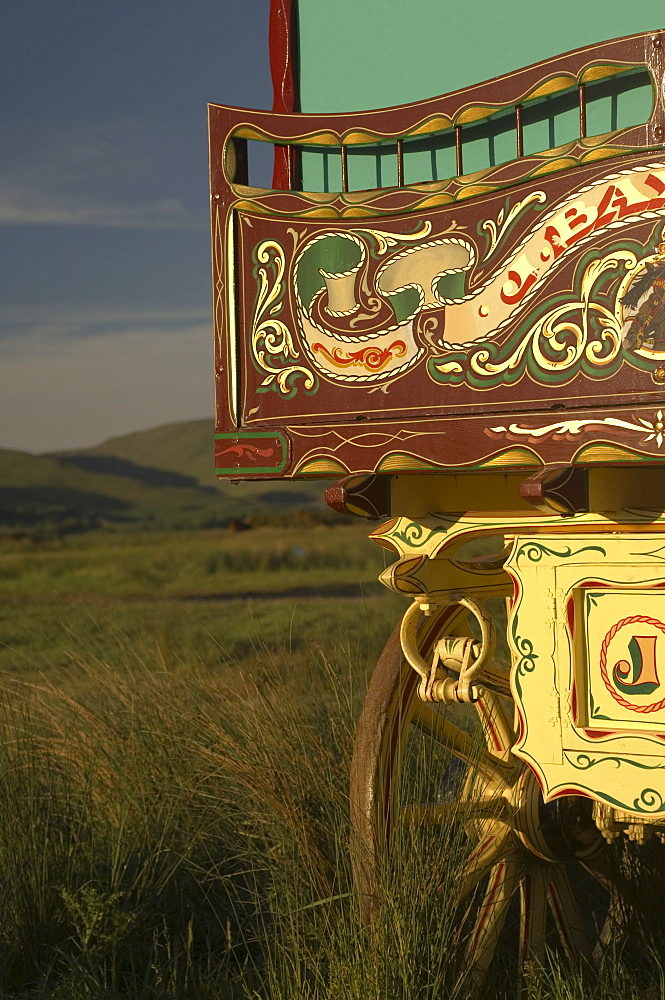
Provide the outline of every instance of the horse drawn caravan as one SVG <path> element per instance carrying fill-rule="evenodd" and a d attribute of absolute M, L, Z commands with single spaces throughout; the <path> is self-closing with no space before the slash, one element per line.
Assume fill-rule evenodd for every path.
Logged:
<path fill-rule="evenodd" d="M 441 793 L 416 806 L 400 797 L 400 776 L 414 729 L 470 767 L 458 788 L 474 849 L 462 873 L 464 892 L 479 899 L 467 937 L 467 960 L 479 982 L 490 964 L 509 906 L 519 899 L 521 962 L 542 961 L 552 923 L 565 951 L 592 962 L 594 946 L 575 899 L 575 863 L 616 897 L 604 846 L 625 836 L 640 843 L 665 833 L 665 31 L 594 44 L 441 97 L 381 110 L 343 114 L 296 113 L 287 4 L 273 4 L 273 71 L 278 84 L 275 113 L 210 105 L 213 270 L 217 385 L 216 473 L 232 479 L 315 478 L 337 481 L 325 493 L 335 510 L 380 521 L 369 536 L 396 556 L 380 579 L 412 602 L 376 666 L 360 721 L 351 781 L 352 820 L 362 848 L 356 852 L 356 878 L 370 917 L 379 897 L 379 874 L 400 824 L 444 824 L 458 804 Z M 252 154 L 261 145 L 275 148 L 273 186 L 252 184 Z M 469 558 L 467 543 L 497 535 L 506 545 L 491 556 Z M 477 727 L 456 726 L 446 705 L 477 713 Z M 496 657 L 497 629 L 506 633 L 511 664 Z M 608 121 L 597 115 L 602 101 L 610 108 Z M 620 117 L 626 96 L 633 120 Z"/>

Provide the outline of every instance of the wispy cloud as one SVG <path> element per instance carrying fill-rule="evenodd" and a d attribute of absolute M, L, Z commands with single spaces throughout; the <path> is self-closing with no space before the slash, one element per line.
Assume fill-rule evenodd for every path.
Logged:
<path fill-rule="evenodd" d="M 147 335 L 152 332 L 158 334 L 166 330 L 203 325 L 207 330 L 211 330 L 210 309 L 145 307 L 46 305 L 32 304 L 24 306 L 0 306 L 0 355 L 6 357 L 14 355 L 32 358 L 60 354 L 65 342 L 76 350 L 81 340 L 89 341 L 100 338 L 112 338 L 129 330 L 140 331 Z"/>
<path fill-rule="evenodd" d="M 164 182 L 161 158 L 157 150 L 151 147 L 136 122 L 99 124 L 61 135 L 48 136 L 39 147 L 24 148 L 18 155 L 11 153 L 0 171 L 0 225 L 52 225 L 183 229 L 206 228 L 203 221 L 192 218 L 181 198 L 160 189 Z"/>
<path fill-rule="evenodd" d="M 140 206 L 107 203 L 81 195 L 58 196 L 48 192 L 17 184 L 0 177 L 0 225 L 51 225 L 186 229 L 206 227 L 201 223 L 193 222 L 179 199 L 171 198 L 151 204 Z"/>
<path fill-rule="evenodd" d="M 213 370 L 211 325 L 206 311 L 188 310 L 73 309 L 33 307 L 0 311 L 0 319 L 7 325 L 7 334 L 0 343 L 0 446 L 38 452 L 91 445 L 109 437 L 172 421 L 199 418 L 213 412 Z"/>

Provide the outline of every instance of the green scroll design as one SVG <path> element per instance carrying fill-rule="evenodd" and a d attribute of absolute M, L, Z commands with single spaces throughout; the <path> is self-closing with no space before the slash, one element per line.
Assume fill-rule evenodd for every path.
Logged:
<path fill-rule="evenodd" d="M 257 284 L 257 293 L 252 322 L 251 341 L 251 353 L 255 365 L 265 376 L 256 392 L 278 391 L 286 400 L 296 396 L 299 380 L 308 395 L 318 392 L 319 379 L 307 366 L 291 363 L 301 358 L 292 334 L 286 323 L 279 319 L 285 288 L 284 280 L 285 256 L 283 248 L 274 240 L 265 240 L 254 249 L 253 258 L 255 265 L 253 273 Z"/>
<path fill-rule="evenodd" d="M 402 530 L 393 532 L 394 537 L 410 548 L 422 548 L 435 536 L 445 535 L 449 531 L 447 527 L 428 528 L 416 522 L 410 522 Z"/>
<path fill-rule="evenodd" d="M 539 542 L 533 540 L 529 540 L 520 547 L 516 559 L 519 564 L 520 557 L 524 556 L 531 562 L 536 563 L 540 562 L 544 556 L 548 555 L 560 558 L 568 558 L 572 556 L 576 556 L 584 552 L 597 552 L 604 556 L 606 555 L 606 550 L 600 546 L 585 546 L 574 551 L 569 546 L 561 550 L 555 550 Z"/>
<path fill-rule="evenodd" d="M 652 765 L 643 763 L 630 758 L 604 755 L 596 759 L 589 754 L 579 753 L 573 759 L 573 755 L 565 754 L 572 766 L 579 770 L 587 770 L 600 764 L 607 763 L 614 763 L 618 769 L 623 764 L 646 770 L 665 770 L 665 763 L 655 764 Z"/>
<path fill-rule="evenodd" d="M 428 359 L 428 374 L 434 382 L 451 385 L 468 385 L 473 388 L 485 389 L 514 384 L 527 375 L 536 383 L 552 386 L 566 383 L 581 373 L 592 379 L 613 376 L 625 362 L 636 368 L 653 367 L 637 355 L 623 340 L 621 305 L 617 294 L 624 276 L 637 268 L 646 248 L 633 241 L 625 240 L 611 248 L 600 258 L 594 250 L 583 255 L 576 269 L 572 290 L 551 295 L 528 310 L 525 318 L 505 340 L 484 340 L 462 350 L 451 350 Z"/>
<path fill-rule="evenodd" d="M 534 646 L 531 640 L 517 634 L 517 618 L 513 623 L 512 637 L 514 646 L 520 657 L 514 666 L 514 670 L 513 679 L 519 695 L 521 699 L 523 690 L 521 679 L 527 674 L 533 673 L 536 667 L 536 661 L 539 657 L 534 651 Z"/>
<path fill-rule="evenodd" d="M 591 717 L 594 721 L 596 720 L 611 721 L 609 716 L 601 714 L 600 707 L 596 705 L 592 694 L 589 692 L 590 705 L 591 713 L 590 711 Z"/>
<path fill-rule="evenodd" d="M 645 812 L 654 811 L 659 811 L 664 805 L 662 796 L 655 789 L 645 788 L 641 792 L 639 797 L 634 800 L 633 805 L 634 809 Z"/>
<path fill-rule="evenodd" d="M 656 789 L 645 787 L 631 803 L 619 800 L 607 793 L 604 789 L 596 792 L 601 797 L 619 808 L 627 811 L 646 814 L 657 813 L 665 809 L 665 802 L 660 792 Z M 566 753 L 566 758 L 571 765 L 578 770 L 587 771 L 599 764 L 606 763 L 614 763 L 618 769 L 624 764 L 643 770 L 652 771 L 665 769 L 665 764 L 659 764 L 649 765 L 633 759 L 621 757 L 610 757 L 606 756 L 594 758 L 587 754 L 581 754 L 573 755 Z"/>

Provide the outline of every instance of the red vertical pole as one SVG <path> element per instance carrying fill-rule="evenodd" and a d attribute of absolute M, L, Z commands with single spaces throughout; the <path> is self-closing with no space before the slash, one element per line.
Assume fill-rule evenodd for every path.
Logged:
<path fill-rule="evenodd" d="M 270 0 L 269 44 L 271 73 L 273 85 L 273 111 L 279 113 L 291 113 L 299 110 L 298 51 L 297 24 L 297 0 Z M 298 150 L 288 146 L 275 146 L 275 158 L 273 176 L 273 187 L 277 189 L 297 190 L 300 186 L 300 176 Z"/>

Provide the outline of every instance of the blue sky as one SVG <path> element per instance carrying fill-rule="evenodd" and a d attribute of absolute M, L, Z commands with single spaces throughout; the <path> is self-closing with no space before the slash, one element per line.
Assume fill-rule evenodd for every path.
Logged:
<path fill-rule="evenodd" d="M 37 452 L 96 444 L 105 438 L 172 421 L 203 417 L 213 413 L 208 218 L 206 111 L 207 101 L 269 108 L 272 99 L 267 44 L 269 0 L 190 0 L 113 0 L 21 0 L 4 19 L 1 42 L 0 253 L 0 446 Z"/>
<path fill-rule="evenodd" d="M 272 101 L 267 40 L 269 0 L 22 0 L 8 8 L 0 38 L 0 255 L 0 446 L 38 452 L 91 445 L 110 437 L 173 421 L 204 417 L 213 414 L 206 117 L 207 101 L 268 108 Z M 468 10 L 445 0 L 411 0 L 413 40 L 444 90 L 589 41 L 655 27 L 662 21 L 662 0 L 627 6 L 623 0 L 558 0 L 533 0 L 526 20 L 523 0 L 488 1 L 477 32 L 467 31 Z M 397 66 L 405 38 L 401 7 L 381 0 L 301 0 L 310 31 L 308 92 L 316 105 L 318 82 L 338 73 L 349 94 L 335 91 L 335 102 L 359 94 L 368 106 L 381 104 L 387 76 L 404 100 L 427 96 L 413 73 L 393 72 L 389 57 L 378 47 L 373 72 L 348 43 L 348 24 L 382 17 Z M 422 33 L 423 19 L 440 17 L 446 15 L 438 30 Z"/>

